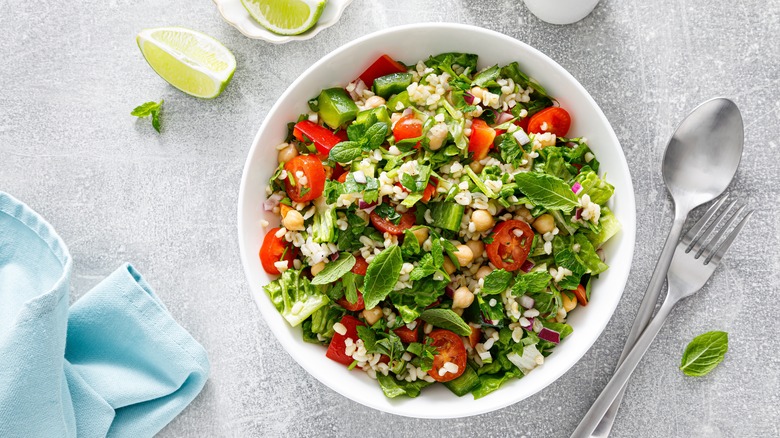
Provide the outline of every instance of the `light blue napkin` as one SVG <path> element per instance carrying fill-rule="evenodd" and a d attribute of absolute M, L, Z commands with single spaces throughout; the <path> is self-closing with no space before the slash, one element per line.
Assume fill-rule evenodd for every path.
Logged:
<path fill-rule="evenodd" d="M 71 258 L 67 248 L 49 224 L 28 207 L 9 195 L 0 191 L 0 437 L 148 437 L 158 432 L 190 403 L 202 389 L 208 377 L 209 365 L 206 352 L 172 317 L 140 274 L 130 265 L 123 265 L 69 308 Z"/>

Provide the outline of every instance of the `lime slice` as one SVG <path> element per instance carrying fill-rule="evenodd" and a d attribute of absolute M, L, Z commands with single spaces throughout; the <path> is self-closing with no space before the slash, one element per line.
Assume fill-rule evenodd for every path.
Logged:
<path fill-rule="evenodd" d="M 283 35 L 299 35 L 314 26 L 320 17 L 328 0 L 240 0 L 251 16 L 263 26 L 272 32 Z"/>
<path fill-rule="evenodd" d="M 219 95 L 232 78 L 236 65 L 235 57 L 228 49 L 215 39 L 205 34 L 181 27 L 165 27 L 144 30 L 137 35 L 137 42 L 142 53 L 146 60 L 156 73 L 172 85 L 182 91 L 193 96 L 203 98 L 213 98 Z"/>

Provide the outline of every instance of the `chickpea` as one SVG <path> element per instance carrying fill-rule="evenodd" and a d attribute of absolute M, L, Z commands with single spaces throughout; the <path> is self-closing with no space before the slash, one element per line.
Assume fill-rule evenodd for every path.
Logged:
<path fill-rule="evenodd" d="M 456 268 L 454 264 L 450 259 L 449 257 L 445 256 L 444 258 L 443 267 L 445 271 L 448 275 L 452 275 L 456 270 Z"/>
<path fill-rule="evenodd" d="M 438 150 L 443 144 L 447 137 L 448 133 L 448 129 L 446 123 L 440 122 L 433 126 L 429 131 L 427 135 L 429 139 L 429 148 L 432 150 Z"/>
<path fill-rule="evenodd" d="M 466 247 L 467 246 L 471 249 L 473 256 L 475 259 L 482 256 L 484 249 L 484 243 L 478 240 L 471 240 L 466 243 Z"/>
<path fill-rule="evenodd" d="M 284 217 L 282 221 L 283 226 L 288 230 L 295 231 L 300 231 L 304 230 L 304 221 L 303 217 L 299 211 L 295 210 L 290 210 Z"/>
<path fill-rule="evenodd" d="M 285 204 L 279 204 L 280 209 L 280 213 L 283 219 L 290 211 L 294 210 L 293 208 Z"/>
<path fill-rule="evenodd" d="M 416 229 L 412 230 L 412 232 L 415 236 L 419 244 L 420 245 L 424 245 L 423 244 L 427 239 L 429 235 L 429 233 L 428 228 L 423 227 Z"/>
<path fill-rule="evenodd" d="M 564 309 L 567 313 L 572 311 L 573 309 L 577 307 L 577 302 L 576 298 L 567 293 L 561 293 L 563 307 Z"/>
<path fill-rule="evenodd" d="M 374 308 L 368 309 L 363 310 L 362 314 L 368 325 L 372 325 L 376 323 L 383 315 L 382 310 L 379 306 L 375 306 Z"/>
<path fill-rule="evenodd" d="M 457 258 L 458 262 L 461 267 L 464 267 L 471 263 L 474 257 L 473 253 L 468 245 L 463 244 L 457 246 L 455 254 Z"/>
<path fill-rule="evenodd" d="M 470 90 L 470 94 L 476 98 L 483 100 L 484 96 L 484 91 L 486 90 L 480 87 L 476 86 Z"/>
<path fill-rule="evenodd" d="M 452 305 L 453 309 L 459 308 L 462 309 L 468 308 L 473 302 L 474 298 L 474 295 L 467 287 L 463 286 L 454 291 L 453 297 L 453 303 Z"/>
<path fill-rule="evenodd" d="M 279 150 L 278 155 L 278 163 L 285 163 L 291 160 L 298 155 L 298 150 L 294 145 L 290 144 L 284 148 Z"/>
<path fill-rule="evenodd" d="M 532 225 L 539 233 L 544 234 L 548 233 L 553 231 L 555 224 L 553 216 L 546 213 L 541 215 L 535 219 Z"/>
<path fill-rule="evenodd" d="M 493 227 L 495 222 L 492 215 L 486 210 L 475 210 L 471 216 L 471 220 L 474 224 L 477 232 L 483 232 L 488 230 Z"/>
<path fill-rule="evenodd" d="M 528 223 L 534 222 L 534 218 L 530 211 L 525 207 L 524 206 L 519 208 L 516 212 L 516 216 Z"/>
<path fill-rule="evenodd" d="M 453 312 L 459 316 L 463 316 L 462 315 L 465 309 L 461 308 L 452 308 Z"/>
<path fill-rule="evenodd" d="M 375 95 L 370 97 L 365 101 L 365 105 L 367 109 L 372 109 L 380 106 L 385 105 L 386 102 L 384 98 Z"/>
<path fill-rule="evenodd" d="M 475 275 L 478 280 L 484 278 L 488 275 L 493 271 L 489 266 L 481 266 Z"/>
<path fill-rule="evenodd" d="M 469 165 L 474 172 L 476 173 L 480 173 L 484 169 L 484 165 L 477 161 L 474 161 L 469 164 Z"/>
<path fill-rule="evenodd" d="M 317 263 L 310 268 L 311 272 L 312 275 L 315 276 L 324 269 L 325 265 L 325 263 L 321 261 L 322 262 Z"/>

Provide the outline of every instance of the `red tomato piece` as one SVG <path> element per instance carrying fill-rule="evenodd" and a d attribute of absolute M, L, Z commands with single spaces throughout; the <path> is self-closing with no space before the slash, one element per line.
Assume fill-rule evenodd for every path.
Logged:
<path fill-rule="evenodd" d="M 439 351 L 434 357 L 432 369 L 427 372 L 434 380 L 441 382 L 445 382 L 453 380 L 463 374 L 465 370 L 467 358 L 467 353 L 463 342 L 459 336 L 451 331 L 443 329 L 435 329 L 428 336 L 433 340 L 432 345 Z M 458 368 L 456 373 L 447 372 L 442 376 L 438 371 L 448 362 L 454 363 Z"/>
<path fill-rule="evenodd" d="M 565 109 L 558 107 L 550 107 L 542 110 L 532 116 L 528 124 L 527 132 L 532 133 L 538 133 L 549 132 L 554 134 L 558 137 L 565 137 L 569 130 L 571 123 L 571 118 L 569 114 Z"/>
<path fill-rule="evenodd" d="M 403 235 L 405 230 L 410 228 L 415 225 L 416 217 L 413 211 L 408 211 L 402 215 L 398 225 L 382 217 L 373 210 L 370 215 L 371 224 L 382 233 L 388 233 L 394 235 Z"/>
<path fill-rule="evenodd" d="M 351 272 L 357 275 L 362 275 L 362 276 L 366 275 L 368 264 L 365 259 L 361 255 L 355 256 L 356 260 L 355 264 L 351 270 Z"/>
<path fill-rule="evenodd" d="M 355 304 L 351 303 L 344 296 L 336 301 L 339 305 L 346 309 L 346 310 L 354 312 L 361 311 L 365 309 L 365 305 L 362 293 L 358 290 L 358 298 Z"/>
<path fill-rule="evenodd" d="M 492 128 L 482 119 L 473 119 L 471 127 L 471 134 L 469 140 L 468 150 L 474 154 L 474 160 L 478 161 L 483 159 L 487 156 L 489 149 L 493 146 L 493 142 L 496 136 L 496 130 Z"/>
<path fill-rule="evenodd" d="M 393 134 L 396 142 L 407 139 L 420 137 L 422 134 L 423 126 L 423 122 L 416 118 L 414 114 L 409 114 L 400 118 L 393 128 Z"/>
<path fill-rule="evenodd" d="M 525 131 L 524 132 L 528 133 L 528 128 L 530 117 L 524 117 L 526 118 L 519 119 L 514 123 Z"/>
<path fill-rule="evenodd" d="M 290 176 L 284 180 L 286 192 L 291 199 L 296 202 L 307 202 L 317 198 L 323 193 L 326 177 L 324 167 L 319 159 L 311 155 L 298 155 L 286 163 L 284 167 L 288 174 L 292 174 L 295 181 L 295 185 L 292 184 Z M 302 184 L 297 174 L 298 171 L 302 172 L 306 179 L 304 184 Z"/>
<path fill-rule="evenodd" d="M 493 242 L 487 245 L 486 248 L 490 261 L 499 269 L 504 269 L 508 271 L 515 271 L 521 267 L 526 260 L 531 249 L 534 233 L 530 226 L 525 222 L 517 220 L 510 220 L 499 223 L 493 228 Z"/>
<path fill-rule="evenodd" d="M 349 172 L 344 171 L 337 179 L 337 181 L 343 183 L 346 181 L 347 176 Z"/>
<path fill-rule="evenodd" d="M 416 325 L 414 329 L 410 329 L 405 325 L 393 330 L 394 333 L 399 336 L 402 342 L 406 344 L 419 341 L 419 335 L 422 324 L 422 321 L 418 319 L 415 321 Z"/>
<path fill-rule="evenodd" d="M 576 297 L 578 302 L 581 306 L 587 306 L 588 302 L 586 290 L 584 286 L 582 285 L 578 285 L 576 289 L 572 291 Z"/>
<path fill-rule="evenodd" d="M 309 141 L 313 142 L 318 152 L 318 157 L 322 160 L 327 160 L 330 150 L 338 143 L 342 141 L 338 136 L 326 128 L 308 120 L 304 120 L 297 123 L 294 127 L 293 134 L 296 139 L 303 142 Z"/>
<path fill-rule="evenodd" d="M 425 203 L 429 202 L 436 193 L 436 185 L 429 183 L 426 187 L 423 193 L 421 200 L 421 202 Z"/>
<path fill-rule="evenodd" d="M 279 227 L 270 229 L 264 238 L 259 254 L 263 268 L 268 274 L 275 275 L 280 275 L 279 271 L 273 264 L 279 261 L 286 260 L 288 263 L 288 267 L 292 267 L 292 263 L 296 256 L 296 250 L 291 242 L 287 242 L 282 238 L 276 236 L 276 232 L 281 229 Z"/>
<path fill-rule="evenodd" d="M 356 327 L 365 325 L 364 323 L 350 315 L 345 315 L 340 322 L 340 323 L 346 327 L 346 333 L 342 335 L 335 331 L 326 353 L 326 357 L 347 366 L 351 364 L 353 361 L 352 357 L 346 355 L 345 350 L 346 346 L 345 341 L 348 338 L 352 338 L 353 342 L 358 340 L 359 338 Z"/>
<path fill-rule="evenodd" d="M 385 54 L 380 57 L 358 77 L 370 88 L 376 78 L 394 73 L 406 72 L 407 70 L 404 66 Z"/>

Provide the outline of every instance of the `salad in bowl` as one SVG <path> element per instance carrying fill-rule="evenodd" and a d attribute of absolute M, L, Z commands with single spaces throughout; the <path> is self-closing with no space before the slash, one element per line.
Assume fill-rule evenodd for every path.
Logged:
<path fill-rule="evenodd" d="M 524 73 L 517 62 L 478 68 L 477 54 L 446 52 L 407 65 L 383 54 L 351 83 L 324 89 L 308 101 L 309 111 L 289 122 L 287 139 L 280 138 L 276 150 L 277 167 L 267 184 L 264 209 L 279 218 L 279 227 L 264 219 L 259 257 L 264 271 L 275 278 L 262 289 L 289 326 L 300 327 L 303 341 L 322 345 L 322 355 L 344 366 L 343 372 L 362 372 L 375 379 L 386 397 L 416 397 L 428 386 L 441 383 L 455 395 L 481 398 L 540 366 L 576 328 L 567 323 L 569 315 L 588 305 L 594 280 L 608 268 L 602 246 L 620 230 L 620 223 L 607 205 L 615 190 L 600 172 L 600 162 L 584 137 L 568 137 L 573 117 L 540 84 Z"/>

